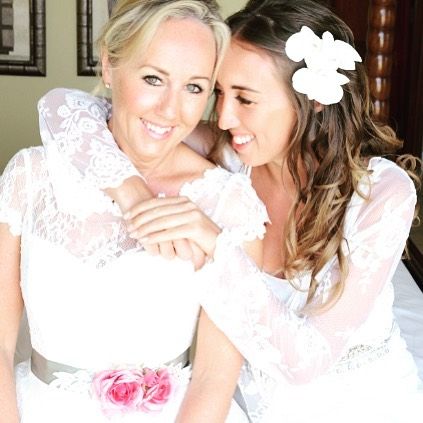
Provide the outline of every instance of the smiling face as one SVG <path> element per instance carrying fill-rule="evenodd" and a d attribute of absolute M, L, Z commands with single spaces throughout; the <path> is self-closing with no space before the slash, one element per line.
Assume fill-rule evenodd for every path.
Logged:
<path fill-rule="evenodd" d="M 288 95 L 287 89 L 282 82 L 272 58 L 266 53 L 234 39 L 232 42 L 219 71 L 216 91 L 217 99 L 218 124 L 221 129 L 228 130 L 231 135 L 231 144 L 244 163 L 253 166 L 257 166 L 273 162 L 281 164 L 297 117 Z"/>
<path fill-rule="evenodd" d="M 130 158 L 136 166 L 143 169 L 157 165 L 172 154 L 175 148 L 197 125 L 205 109 L 212 86 L 211 81 L 216 60 L 216 48 L 213 34 L 209 27 L 194 18 L 171 19 L 161 23 L 146 51 L 135 54 L 113 66 L 109 63 L 107 56 L 103 57 L 103 80 L 111 85 L 113 110 L 110 127 L 119 146 Z"/>

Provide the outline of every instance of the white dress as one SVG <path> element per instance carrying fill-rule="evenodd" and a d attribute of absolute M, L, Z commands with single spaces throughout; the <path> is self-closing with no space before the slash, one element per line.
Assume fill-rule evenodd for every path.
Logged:
<path fill-rule="evenodd" d="M 27 312 L 33 349 L 47 360 L 80 369 L 77 373 L 69 373 L 64 368 L 51 383 L 35 376 L 27 362 L 18 365 L 16 372 L 17 394 L 21 423 L 129 422 L 168 423 L 173 422 L 190 378 L 190 367 L 185 367 L 186 357 L 173 362 L 191 346 L 199 312 L 198 288 L 202 278 L 208 279 L 213 267 L 224 268 L 217 260 L 202 271 L 195 272 L 191 262 L 175 259 L 171 261 L 149 255 L 133 240 L 129 238 L 117 206 L 100 191 L 86 187 L 69 178 L 60 166 L 41 146 L 20 151 L 9 163 L 0 180 L 0 221 L 8 224 L 12 233 L 21 236 L 21 288 Z M 181 192 L 199 205 L 224 230 L 228 251 L 242 242 L 263 235 L 266 212 L 251 186 L 249 179 L 241 175 L 234 175 L 220 167 L 206 171 L 203 177 L 183 186 Z M 136 411 L 122 414 L 110 410 L 93 395 L 91 383 L 93 374 L 102 370 L 134 368 L 166 368 L 171 376 L 172 392 L 161 412 Z M 227 422 L 244 423 L 246 418 L 234 402 Z M 55 188 L 50 182 L 53 175 L 58 177 Z M 56 197 L 54 188 L 66 190 Z"/>
<path fill-rule="evenodd" d="M 260 272 L 239 247 L 227 249 L 229 232 L 223 231 L 218 240 L 214 259 L 222 266 L 206 269 L 209 275 L 201 281 L 200 302 L 216 325 L 227 335 L 247 360 L 239 382 L 244 402 L 252 422 L 278 423 L 333 423 L 337 422 L 408 423 L 422 422 L 423 412 L 423 388 L 411 355 L 407 350 L 392 313 L 393 291 L 391 279 L 401 257 L 411 224 L 416 198 L 414 186 L 404 171 L 388 160 L 376 157 L 369 161 L 370 176 L 361 180 L 360 191 L 369 198 L 365 199 L 355 193 L 351 198 L 344 224 L 344 253 L 348 261 L 349 273 L 342 296 L 335 306 L 323 314 L 308 316 L 301 314 L 310 280 L 308 271 L 298 275 L 293 281 L 278 280 Z M 57 150 L 67 165 L 71 164 L 72 171 L 89 184 L 98 187 L 118 186 L 125 178 L 136 174 L 136 170 L 117 148 L 104 122 L 109 109 L 108 103 L 81 92 L 59 89 L 51 92 L 39 102 L 43 142 Z M 317 276 L 319 282 L 317 301 L 323 301 L 340 274 L 337 260 L 334 256 Z M 228 169 L 240 171 L 240 161 L 227 149 L 226 158 Z"/>

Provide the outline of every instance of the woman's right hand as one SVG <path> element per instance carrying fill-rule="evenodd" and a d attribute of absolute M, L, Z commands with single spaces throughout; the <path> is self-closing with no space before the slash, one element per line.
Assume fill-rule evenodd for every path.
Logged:
<path fill-rule="evenodd" d="M 158 242 L 145 244 L 144 247 L 149 254 L 156 255 L 161 255 L 169 260 L 175 258 L 176 256 L 183 260 L 191 260 L 194 264 L 196 268 L 201 268 L 205 261 L 205 253 L 192 241 L 185 239 L 176 239 L 172 240 L 165 240 Z M 123 214 L 129 211 L 138 204 L 155 198 L 153 194 L 149 189 L 144 180 L 138 176 L 134 176 L 127 178 L 118 188 L 109 188 L 104 191 L 118 204 Z"/>
<path fill-rule="evenodd" d="M 128 227 L 132 237 L 138 239 L 147 250 L 152 245 L 161 244 L 165 242 L 172 242 L 177 244 L 181 241 L 188 240 L 193 251 L 196 268 L 200 268 L 205 260 L 205 256 L 213 257 L 217 237 L 221 231 L 219 227 L 195 204 L 186 197 L 167 197 L 163 198 L 154 198 L 140 203 L 136 205 L 127 212 L 124 217 L 128 222 Z"/>

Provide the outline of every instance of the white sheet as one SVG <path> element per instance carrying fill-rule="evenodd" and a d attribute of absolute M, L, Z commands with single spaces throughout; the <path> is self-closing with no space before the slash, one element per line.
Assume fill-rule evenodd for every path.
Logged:
<path fill-rule="evenodd" d="M 394 314 L 400 327 L 403 336 L 419 368 L 419 376 L 423 381 L 423 294 L 402 262 L 400 262 L 393 279 L 393 283 L 395 292 L 394 309 Z"/>

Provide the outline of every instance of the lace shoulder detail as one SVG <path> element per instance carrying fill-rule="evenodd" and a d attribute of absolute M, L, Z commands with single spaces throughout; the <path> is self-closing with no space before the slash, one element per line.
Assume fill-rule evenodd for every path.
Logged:
<path fill-rule="evenodd" d="M 28 194 L 30 194 L 28 177 L 30 176 L 30 171 L 28 167 L 29 160 L 28 155 L 28 150 L 24 149 L 15 154 L 6 167 L 0 179 L 0 222 L 8 224 L 11 232 L 15 236 L 21 235 L 24 216 L 27 208 Z"/>
<path fill-rule="evenodd" d="M 82 91 L 57 88 L 49 92 L 41 98 L 38 104 L 40 130 L 42 141 L 48 152 L 52 150 L 56 152 L 56 156 L 61 158 L 62 162 L 72 169 L 66 173 L 81 176 L 85 183 L 97 189 L 104 189 L 108 187 L 118 187 L 125 179 L 135 175 L 140 176 L 136 169 L 126 156 L 118 147 L 107 125 L 107 121 L 111 113 L 111 105 L 107 99 L 96 97 Z"/>
<path fill-rule="evenodd" d="M 232 243 L 238 245 L 245 241 L 251 241 L 257 238 L 263 239 L 265 231 L 265 224 L 269 219 L 265 206 L 258 197 L 248 176 L 238 173 L 234 174 L 222 168 L 218 167 L 213 169 L 206 170 L 204 177 L 183 185 L 180 194 L 188 197 L 200 207 L 218 225 L 223 229 L 222 233 L 219 237 L 223 236 Z"/>

